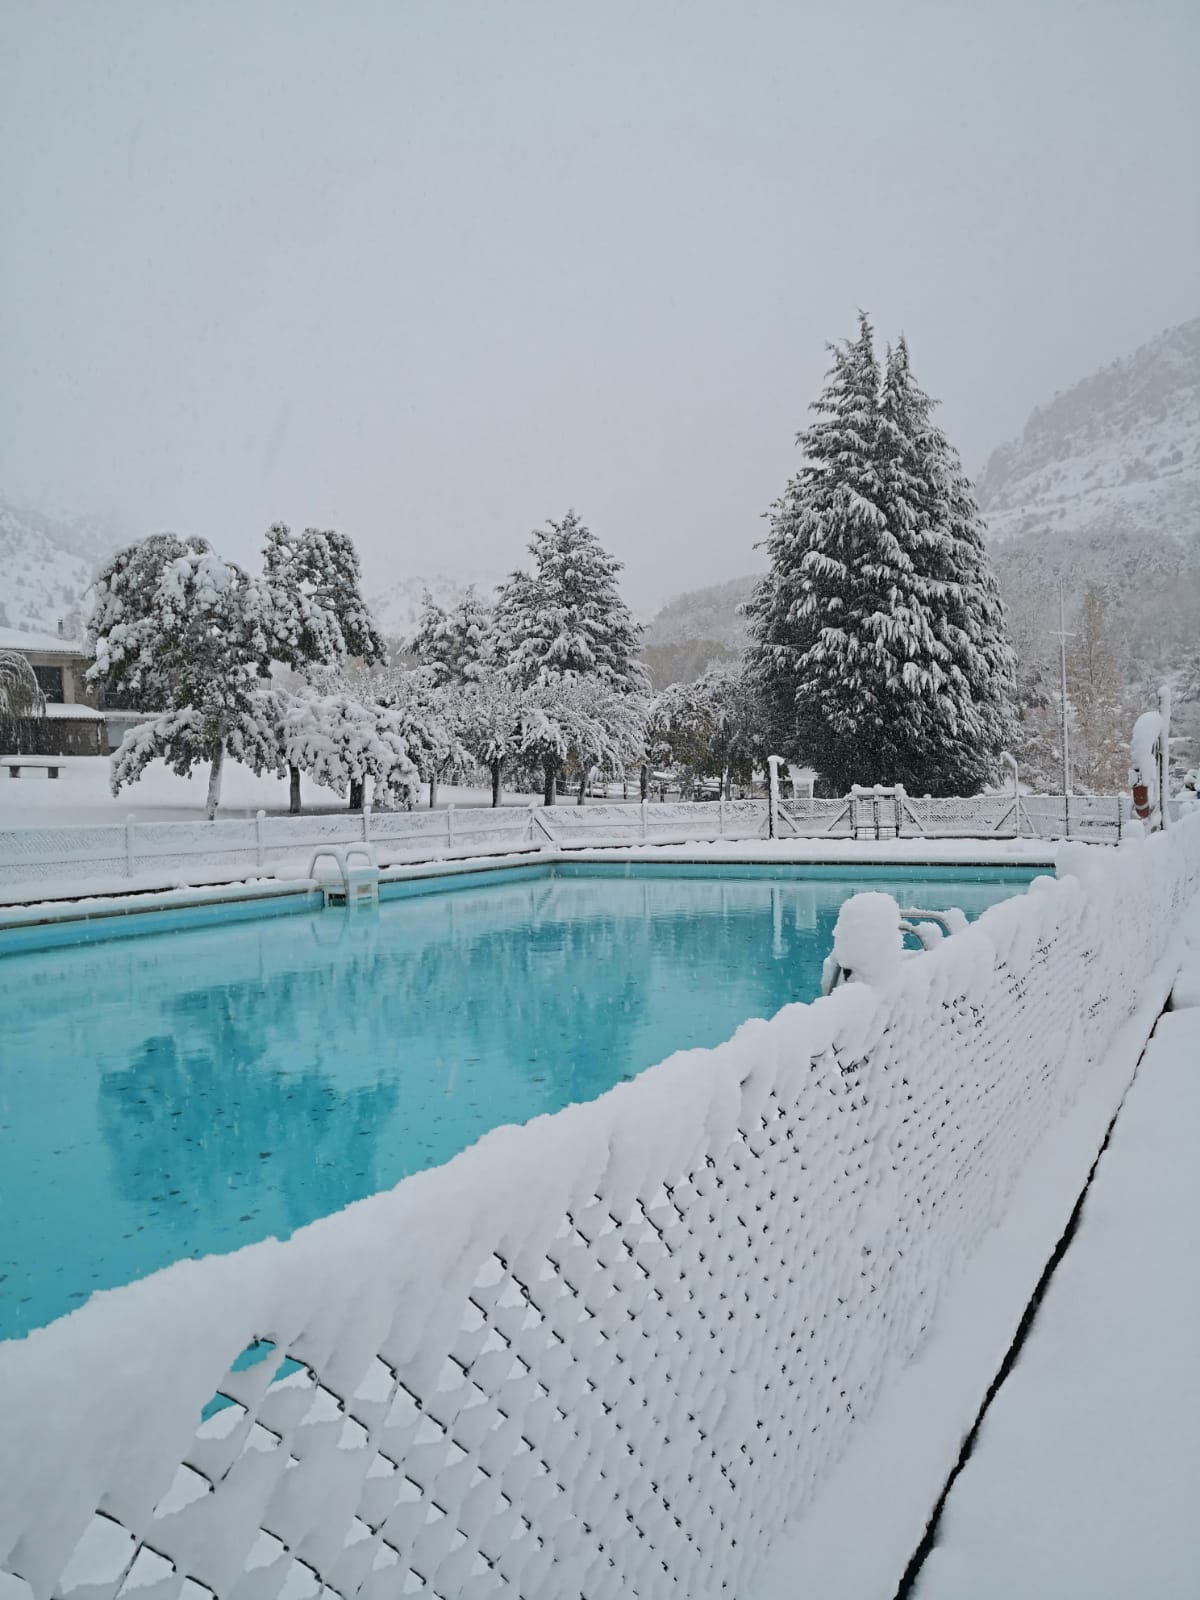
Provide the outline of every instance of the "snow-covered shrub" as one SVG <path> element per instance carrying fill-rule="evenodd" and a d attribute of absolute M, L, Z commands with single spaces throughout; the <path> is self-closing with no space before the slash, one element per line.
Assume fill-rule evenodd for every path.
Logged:
<path fill-rule="evenodd" d="M 295 697 L 283 713 L 283 750 L 286 763 L 310 774 L 314 781 L 341 794 L 350 794 L 352 806 L 362 807 L 366 779 L 372 779 L 374 804 L 410 808 L 418 796 L 419 775 L 409 753 L 402 715 L 394 709 L 361 700 L 348 693 L 306 694 Z"/>

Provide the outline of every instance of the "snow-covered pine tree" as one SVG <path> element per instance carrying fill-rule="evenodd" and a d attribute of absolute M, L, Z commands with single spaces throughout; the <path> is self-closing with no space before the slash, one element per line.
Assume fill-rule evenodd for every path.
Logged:
<path fill-rule="evenodd" d="M 987 555 L 981 516 L 956 451 L 933 420 L 934 403 L 913 378 L 905 339 L 889 350 L 880 403 L 880 471 L 887 524 L 906 552 L 916 577 L 916 614 L 901 616 L 911 650 L 904 669 L 908 702 L 893 780 L 918 793 L 971 794 L 992 778 L 1013 733 L 1015 659 L 1008 641 L 1005 612 Z"/>
<path fill-rule="evenodd" d="M 534 558 L 533 572 L 516 571 L 499 591 L 496 610 L 498 658 L 515 683 L 529 690 L 540 684 L 553 691 L 560 683 L 581 680 L 592 684 L 594 711 L 584 743 L 598 748 L 606 739 L 611 749 L 627 746 L 630 721 L 644 717 L 648 678 L 636 654 L 641 630 L 618 592 L 617 577 L 623 564 L 607 553 L 572 509 L 562 519 L 534 532 L 529 548 Z M 577 709 L 569 694 L 562 704 L 546 704 L 545 727 L 558 731 L 541 741 L 545 802 L 555 803 L 558 781 L 578 744 L 567 730 L 576 723 Z M 590 729 L 608 717 L 602 738 L 591 739 Z M 622 695 L 636 696 L 636 708 L 618 705 Z M 523 750 L 528 758 L 537 741 L 526 739 Z"/>
<path fill-rule="evenodd" d="M 313 665 L 330 665 L 349 657 L 372 663 L 386 660 L 386 646 L 362 594 L 360 566 L 352 539 L 336 530 L 308 529 L 296 536 L 281 522 L 268 529 L 263 557 L 263 577 L 273 601 L 271 659 L 301 671 Z"/>
<path fill-rule="evenodd" d="M 101 682 L 114 703 L 131 709 L 161 711 L 173 703 L 166 658 L 153 650 L 142 650 L 138 644 L 145 638 L 158 602 L 158 585 L 164 569 L 177 558 L 211 553 L 209 542 L 197 535 L 182 539 L 171 533 L 151 535 L 118 551 L 95 580 L 85 639 L 95 663 L 88 673 L 90 680 Z"/>
<path fill-rule="evenodd" d="M 0 649 L 0 719 L 11 720 L 38 717 L 45 713 L 45 700 L 32 667 L 24 656 L 14 651 Z"/>
<path fill-rule="evenodd" d="M 458 600 L 448 610 L 436 602 L 429 591 L 425 591 L 417 631 L 409 646 L 420 664 L 435 669 L 438 683 L 479 681 L 486 673 L 495 649 L 493 612 L 470 584 Z"/>
<path fill-rule="evenodd" d="M 536 530 L 528 547 L 535 560 L 532 573 L 516 572 L 499 591 L 496 627 L 510 672 L 525 684 L 544 676 L 594 676 L 619 689 L 644 692 L 648 681 L 636 654 L 641 630 L 618 592 L 617 576 L 624 564 L 608 554 L 572 509 L 558 522 L 550 521 L 545 529 Z"/>
<path fill-rule="evenodd" d="M 929 621 L 921 615 L 910 557 L 888 525 L 880 469 L 879 371 L 869 320 L 860 313 L 858 338 L 832 346 L 833 362 L 824 391 L 812 405 L 820 419 L 797 437 L 808 460 L 770 511 L 770 568 L 748 605 L 752 636 L 751 659 L 768 708 L 770 736 L 781 754 L 810 761 L 836 791 L 856 782 L 896 781 L 905 702 L 923 686 L 906 674 L 916 636 L 924 643 Z"/>
<path fill-rule="evenodd" d="M 825 390 L 814 405 L 820 419 L 798 437 L 808 461 L 770 512 L 770 569 L 751 600 L 751 664 L 766 699 L 770 737 L 782 754 L 810 762 L 836 792 L 856 783 L 902 783 L 914 792 L 971 793 L 992 774 L 1011 728 L 1012 656 L 1005 635 L 1003 610 L 984 550 L 979 515 L 956 453 L 931 419 L 932 403 L 913 383 L 904 341 L 890 354 L 886 379 L 879 372 L 869 320 L 860 313 L 858 338 L 833 347 L 834 361 Z"/>

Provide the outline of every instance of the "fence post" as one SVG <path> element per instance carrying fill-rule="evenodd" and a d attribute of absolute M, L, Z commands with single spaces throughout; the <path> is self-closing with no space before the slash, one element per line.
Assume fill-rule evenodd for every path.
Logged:
<path fill-rule="evenodd" d="M 535 805 L 531 802 L 528 808 L 528 817 L 527 834 L 528 842 L 532 843 L 535 837 Z"/>
<path fill-rule="evenodd" d="M 370 840 L 370 830 L 372 807 L 372 802 L 364 802 L 361 815 L 362 817 L 362 834 L 364 844 L 369 844 Z"/>
<path fill-rule="evenodd" d="M 256 844 L 256 860 L 257 868 L 261 871 L 265 864 L 265 846 L 264 833 L 265 811 L 261 808 L 256 811 L 255 818 Z"/>
<path fill-rule="evenodd" d="M 778 831 L 779 784 L 778 774 L 783 758 L 770 754 L 767 758 L 768 772 L 768 836 L 771 840 L 776 838 Z"/>
<path fill-rule="evenodd" d="M 455 845 L 455 821 L 454 816 L 455 808 L 453 803 L 449 803 L 446 808 L 448 848 L 453 849 Z"/>
<path fill-rule="evenodd" d="M 132 879 L 134 875 L 134 836 L 135 818 L 134 814 L 128 814 L 125 823 L 125 847 L 126 877 Z"/>
<path fill-rule="evenodd" d="M 1070 794 L 1064 794 L 1064 837 L 1070 839 Z"/>
<path fill-rule="evenodd" d="M 719 798 L 719 834 L 723 839 L 725 832 L 725 801 L 723 793 Z"/>
<path fill-rule="evenodd" d="M 647 812 L 648 802 L 644 799 L 640 802 L 641 820 L 641 837 L 643 842 L 647 841 L 648 833 L 648 817 Z"/>

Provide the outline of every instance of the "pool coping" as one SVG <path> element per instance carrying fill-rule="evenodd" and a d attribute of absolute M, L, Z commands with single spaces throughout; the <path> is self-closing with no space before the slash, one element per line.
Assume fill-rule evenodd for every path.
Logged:
<path fill-rule="evenodd" d="M 1055 847 L 1032 841 L 994 841 L 963 840 L 916 840 L 878 842 L 822 841 L 823 848 L 813 850 L 811 841 L 743 841 L 565 847 L 555 844 L 493 854 L 457 857 L 444 856 L 380 867 L 380 887 L 448 878 L 479 877 L 525 869 L 549 868 L 572 860 L 619 864 L 764 865 L 836 869 L 840 867 L 999 867 L 1055 869 Z M 211 908 L 216 922 L 222 909 L 263 901 L 263 915 L 283 914 L 320 908 L 318 879 L 266 877 L 240 881 L 90 895 L 0 906 L 0 935 L 77 923 L 98 924 L 133 916 L 155 920 L 156 914 Z M 91 937 L 106 937 L 96 926 Z M 164 929 L 173 919 L 163 916 Z"/>

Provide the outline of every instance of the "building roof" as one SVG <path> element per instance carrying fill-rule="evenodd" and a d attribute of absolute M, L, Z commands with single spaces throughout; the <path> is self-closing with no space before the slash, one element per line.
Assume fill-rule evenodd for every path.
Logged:
<path fill-rule="evenodd" d="M 104 714 L 85 704 L 75 703 L 48 703 L 45 708 L 46 718 L 57 720 L 79 720 L 104 721 Z"/>
<path fill-rule="evenodd" d="M 87 652 L 82 641 L 67 639 L 54 634 L 33 632 L 0 627 L 0 649 L 43 654 L 61 654 L 65 656 L 86 656 Z"/>

